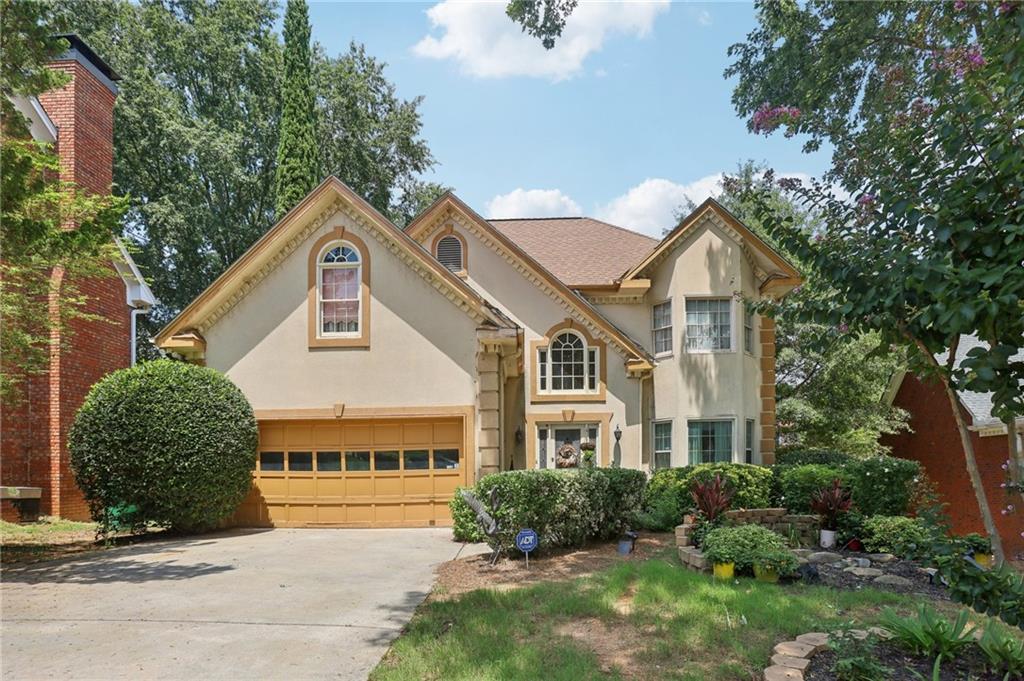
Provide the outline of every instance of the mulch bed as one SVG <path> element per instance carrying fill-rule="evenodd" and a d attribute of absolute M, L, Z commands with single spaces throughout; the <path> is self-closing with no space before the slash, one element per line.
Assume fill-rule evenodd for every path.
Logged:
<path fill-rule="evenodd" d="M 901 577 L 910 581 L 911 585 L 877 583 L 870 578 L 862 578 L 826 563 L 817 565 L 822 584 L 838 588 L 854 590 L 866 587 L 898 593 L 923 595 L 935 600 L 949 600 L 947 589 L 941 583 L 932 585 L 930 576 L 921 570 L 921 565 L 912 561 L 897 560 L 892 562 L 883 564 L 872 563 L 871 567 L 881 569 L 886 574 Z M 867 554 L 845 551 L 833 551 L 847 558 L 864 558 Z"/>
<path fill-rule="evenodd" d="M 620 562 L 642 561 L 674 550 L 675 539 L 672 533 L 641 532 L 636 542 L 634 552 L 626 556 L 618 555 L 618 541 L 595 542 L 573 549 L 551 549 L 531 553 L 528 570 L 521 556 L 504 556 L 493 566 L 489 565 L 490 554 L 477 555 L 446 562 L 439 566 L 437 583 L 428 600 L 445 600 L 457 595 L 482 588 L 506 590 L 546 581 L 571 579 L 595 573 Z"/>
<path fill-rule="evenodd" d="M 875 659 L 889 669 L 884 678 L 888 681 L 919 681 L 923 679 L 932 679 L 934 659 L 911 655 L 893 642 L 880 641 L 874 648 Z M 1001 681 L 1003 676 L 989 671 L 985 667 L 986 659 L 983 653 L 975 647 L 969 647 L 954 660 L 943 660 L 940 669 L 939 681 L 961 681 L 968 679 L 975 681 Z M 831 650 L 825 650 L 815 655 L 804 673 L 804 681 L 833 681 L 836 677 L 831 668 L 836 660 L 836 653 Z"/>

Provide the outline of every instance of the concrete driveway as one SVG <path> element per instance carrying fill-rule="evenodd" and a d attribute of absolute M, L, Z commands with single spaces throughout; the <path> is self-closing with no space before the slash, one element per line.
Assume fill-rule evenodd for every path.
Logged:
<path fill-rule="evenodd" d="M 325 529 L 240 531 L 126 547 L 81 557 L 5 569 L 2 575 L 2 678 L 7 679 L 300 679 L 308 678 L 365 679 L 432 587 L 436 565 L 457 556 L 463 546 L 452 542 L 450 529 L 351 530 Z"/>

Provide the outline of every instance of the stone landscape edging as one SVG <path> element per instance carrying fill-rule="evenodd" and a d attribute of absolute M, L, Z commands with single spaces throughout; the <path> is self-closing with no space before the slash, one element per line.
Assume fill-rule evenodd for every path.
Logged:
<path fill-rule="evenodd" d="M 803 681 L 805 672 L 813 656 L 828 648 L 830 638 L 829 634 L 818 632 L 809 632 L 797 636 L 795 640 L 782 642 L 775 645 L 771 659 L 772 664 L 763 670 L 763 681 Z M 849 629 L 849 635 L 858 639 L 865 639 L 872 633 L 880 638 L 887 638 L 891 636 L 887 631 L 878 627 L 871 627 L 865 630 L 859 629 Z"/>

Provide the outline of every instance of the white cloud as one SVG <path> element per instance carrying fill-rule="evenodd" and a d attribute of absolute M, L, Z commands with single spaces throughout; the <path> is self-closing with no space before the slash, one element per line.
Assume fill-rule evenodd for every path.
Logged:
<path fill-rule="evenodd" d="M 600 50 L 608 37 L 614 33 L 643 37 L 651 31 L 656 17 L 669 9 L 668 0 L 655 0 L 648 2 L 581 2 L 568 20 L 553 49 L 547 51 L 538 39 L 527 34 L 505 14 L 505 2 L 460 2 L 456 0 L 445 0 L 426 11 L 432 25 L 441 35 L 427 35 L 411 48 L 417 56 L 436 59 L 454 59 L 464 72 L 480 78 L 498 78 L 512 76 L 528 76 L 549 78 L 554 81 L 564 80 L 578 74 L 588 56 Z"/>
<path fill-rule="evenodd" d="M 697 20 L 701 25 L 706 26 L 710 26 L 712 23 L 712 17 L 710 13 L 706 10 L 701 10 L 697 15 Z"/>
<path fill-rule="evenodd" d="M 698 204 L 710 196 L 716 196 L 721 190 L 722 172 L 700 178 L 688 184 L 679 184 L 663 178 L 649 178 L 597 210 L 598 217 L 609 222 L 659 238 L 664 230 L 675 226 L 675 212 L 686 205 L 688 199 Z"/>
<path fill-rule="evenodd" d="M 577 216 L 582 215 L 582 208 L 573 199 L 557 189 L 532 189 L 528 190 L 517 188 L 511 192 L 493 197 L 486 205 L 486 213 L 489 218 L 555 217 L 562 216 Z"/>

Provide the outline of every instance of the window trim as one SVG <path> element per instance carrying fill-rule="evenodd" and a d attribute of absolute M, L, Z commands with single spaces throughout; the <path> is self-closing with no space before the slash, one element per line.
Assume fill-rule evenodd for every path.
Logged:
<path fill-rule="evenodd" d="M 757 328 L 756 324 L 755 315 L 752 311 L 748 311 L 745 303 L 742 307 L 742 316 L 744 351 L 751 356 L 755 356 L 755 333 Z M 749 318 L 750 326 L 746 326 Z"/>
<path fill-rule="evenodd" d="M 457 270 L 448 270 L 457 276 L 464 278 L 467 276 L 468 268 L 468 249 L 466 240 L 460 232 L 456 231 L 450 224 L 446 229 L 442 230 L 434 237 L 431 248 L 431 253 L 439 263 L 438 248 L 441 241 L 447 237 L 455 237 L 461 244 L 461 268 Z"/>
<path fill-rule="evenodd" d="M 683 318 L 682 351 L 687 354 L 728 354 L 737 352 L 737 328 L 735 317 L 735 301 L 733 297 L 717 295 L 686 295 L 684 299 Z M 688 314 L 687 307 L 690 300 L 695 301 L 708 301 L 713 300 L 729 302 L 729 327 L 730 349 L 691 349 L 688 345 Z"/>
<path fill-rule="evenodd" d="M 673 356 L 675 347 L 674 338 L 674 327 L 672 299 L 671 297 L 651 305 L 651 350 L 655 358 L 667 358 Z M 655 308 L 663 305 L 669 305 L 668 326 L 664 327 L 659 327 L 655 326 L 656 321 Z M 669 350 L 658 352 L 657 347 L 656 332 L 661 331 L 667 329 L 669 333 Z"/>
<path fill-rule="evenodd" d="M 657 446 L 656 429 L 658 425 L 665 424 L 669 424 L 669 449 L 667 450 L 669 455 L 669 463 L 668 468 L 672 467 L 673 452 L 675 442 L 674 421 L 671 417 L 666 419 L 652 419 L 651 424 L 651 470 L 661 470 L 657 465 L 657 454 L 666 450 L 659 450 Z"/>
<path fill-rule="evenodd" d="M 607 364 L 607 344 L 593 337 L 580 323 L 570 319 L 566 319 L 548 330 L 544 337 L 530 342 L 530 403 L 559 402 L 604 402 L 606 398 Z M 550 366 L 550 344 L 553 339 L 566 331 L 572 332 L 583 340 L 585 346 L 584 363 L 589 364 L 588 352 L 592 349 L 596 350 L 596 377 L 594 390 L 585 389 L 590 373 L 585 374 L 583 391 L 552 391 L 548 389 L 541 391 L 539 385 L 539 357 L 541 349 L 547 352 L 547 361 Z M 546 378 L 550 386 L 550 370 Z"/>
<path fill-rule="evenodd" d="M 755 419 L 747 418 L 744 422 L 744 440 L 744 462 L 754 464 L 757 452 L 756 448 L 757 438 L 757 425 Z"/>
<path fill-rule="evenodd" d="M 308 327 L 308 344 L 309 348 L 324 347 L 353 347 L 368 348 L 370 344 L 370 310 L 372 302 L 370 291 L 371 260 L 369 251 L 364 241 L 344 228 L 339 226 L 317 240 L 312 246 L 309 253 L 307 305 Z M 320 259 L 327 248 L 333 244 L 345 242 L 359 252 L 361 273 L 360 278 L 360 317 L 358 333 L 345 335 L 322 335 L 320 331 L 320 304 L 319 297 Z"/>
<path fill-rule="evenodd" d="M 694 465 L 692 462 L 692 454 L 690 450 L 690 436 L 689 434 L 690 424 L 696 422 L 730 422 L 730 452 L 728 461 L 723 463 L 737 463 L 737 427 L 738 418 L 734 415 L 726 415 L 704 416 L 692 416 L 686 418 L 686 446 L 685 459 L 688 465 Z"/>

